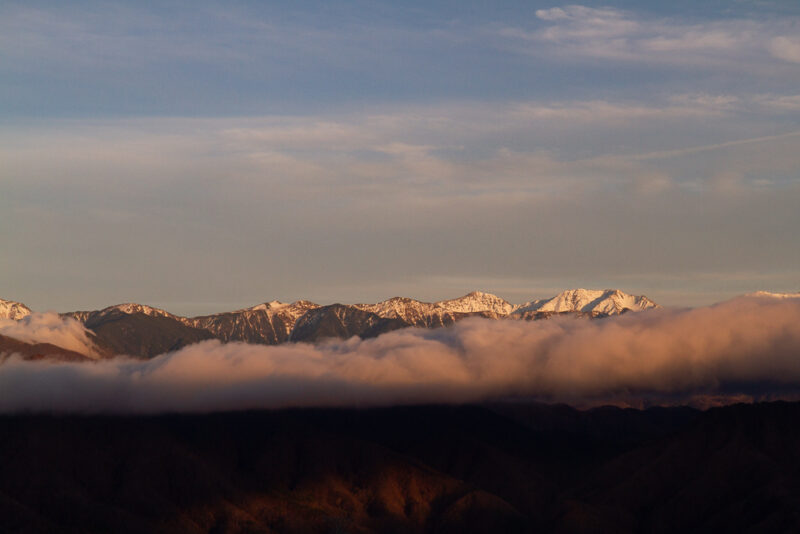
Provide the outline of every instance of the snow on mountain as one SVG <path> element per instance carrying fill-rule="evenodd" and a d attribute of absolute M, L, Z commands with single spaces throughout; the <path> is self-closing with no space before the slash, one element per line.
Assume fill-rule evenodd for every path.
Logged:
<path fill-rule="evenodd" d="M 519 314 L 530 312 L 573 313 L 577 312 L 598 315 L 612 315 L 621 313 L 626 310 L 637 311 L 661 307 L 644 296 L 629 295 L 617 289 L 597 290 L 574 289 L 565 291 L 549 299 L 532 301 L 517 308 L 514 313 Z"/>
<path fill-rule="evenodd" d="M 318 304 L 305 300 L 300 300 L 290 303 L 284 303 L 276 300 L 265 303 L 249 308 L 243 311 L 261 311 L 265 312 L 267 316 L 282 319 L 288 327 L 286 334 L 288 335 L 297 320 L 308 311 L 319 307 Z"/>
<path fill-rule="evenodd" d="M 353 306 L 361 310 L 371 312 L 383 318 L 395 318 L 400 319 L 410 324 L 418 324 L 425 317 L 430 314 L 433 308 L 433 304 L 405 297 L 395 297 L 373 304 L 355 304 Z"/>
<path fill-rule="evenodd" d="M 28 307 L 21 303 L 4 299 L 0 299 L 0 319 L 7 319 L 18 320 L 30 315 L 32 312 Z"/>
<path fill-rule="evenodd" d="M 101 313 L 106 312 L 118 311 L 127 314 L 141 313 L 149 316 L 164 317 L 176 317 L 165 310 L 135 303 L 124 303 L 109 307 L 101 311 Z"/>
<path fill-rule="evenodd" d="M 233 341 L 273 345 L 293 341 L 315 342 L 330 337 L 348 338 L 352 336 L 373 337 L 389 331 L 407 327 L 436 328 L 451 325 L 463 319 L 476 316 L 491 319 L 539 320 L 555 314 L 568 313 L 578 316 L 599 317 L 660 307 L 643 296 L 630 295 L 618 290 L 599 290 L 572 289 L 548 299 L 536 300 L 517 306 L 493 294 L 475 291 L 458 298 L 430 303 L 403 297 L 395 297 L 377 303 L 320 305 L 302 299 L 289 304 L 275 300 L 238 310 L 190 318 L 172 315 L 164 310 L 136 303 L 126 303 L 108 307 L 98 311 L 83 311 L 60 314 L 78 320 L 98 336 L 104 348 L 113 353 L 138 355 L 144 357 L 214 337 L 224 342 Z M 0 311 L 12 309 L 8 301 L 0 301 Z M 14 315 L 31 312 L 23 306 Z"/>
<path fill-rule="evenodd" d="M 209 331 L 219 338 L 225 341 L 240 341 L 275 344 L 287 341 L 298 319 L 309 311 L 320 306 L 307 300 L 299 300 L 292 303 L 285 303 L 278 301 L 271 301 L 248 308 L 205 316 L 182 319 L 186 324 Z"/>
<path fill-rule="evenodd" d="M 373 304 L 358 304 L 352 305 L 360 310 L 372 312 L 382 318 L 399 319 L 409 325 L 427 327 L 435 327 L 450 324 L 463 317 L 469 315 L 479 314 L 485 317 L 499 318 L 507 316 L 516 307 L 503 299 L 492 294 L 480 292 L 473 292 L 458 298 L 430 303 L 404 297 L 396 297 Z"/>
<path fill-rule="evenodd" d="M 250 311 L 269 311 L 274 312 L 278 310 L 285 309 L 294 305 L 290 303 L 284 303 L 275 299 L 274 301 L 272 301 L 256 305 L 252 307 L 241 310 L 237 310 L 237 312 Z"/>
<path fill-rule="evenodd" d="M 785 299 L 800 298 L 800 292 L 794 293 L 776 293 L 765 291 L 759 291 L 751 293 L 744 295 L 747 297 L 761 297 L 781 299 Z"/>
<path fill-rule="evenodd" d="M 618 290 L 596 290 L 575 289 L 565 291 L 551 298 L 534 300 L 521 305 L 515 305 L 493 294 L 475 291 L 458 298 L 429 303 L 408 298 L 396 297 L 374 304 L 355 304 L 357 308 L 374 313 L 383 318 L 398 318 L 409 324 L 429 327 L 449 324 L 467 315 L 477 314 L 489 318 L 515 317 L 520 318 L 540 314 L 567 313 L 580 313 L 594 315 L 612 315 L 621 313 L 626 310 L 636 311 L 660 307 L 645 296 L 630 295 Z"/>
<path fill-rule="evenodd" d="M 478 291 L 474 291 L 459 298 L 441 301 L 434 303 L 434 306 L 451 312 L 462 313 L 469 313 L 488 312 L 500 316 L 505 316 L 511 313 L 517 307 L 495 295 Z"/>
<path fill-rule="evenodd" d="M 138 313 L 154 317 L 168 317 L 183 322 L 183 318 L 174 315 L 164 310 L 145 305 L 134 303 L 123 303 L 116 305 L 110 306 L 97 311 L 81 311 L 69 312 L 61 315 L 71 317 L 81 322 L 85 323 L 90 317 L 94 320 L 98 320 L 113 314 L 120 313 L 128 315 L 132 315 Z"/>

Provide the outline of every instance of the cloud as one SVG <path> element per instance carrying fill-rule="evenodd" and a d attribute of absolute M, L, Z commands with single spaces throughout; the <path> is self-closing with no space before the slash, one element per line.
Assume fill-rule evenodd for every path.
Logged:
<path fill-rule="evenodd" d="M 90 334 L 79 321 L 69 318 L 62 318 L 57 313 L 48 312 L 46 313 L 34 313 L 19 320 L 0 319 L 0 335 L 11 337 L 29 343 L 47 343 L 92 357 L 97 356 L 98 352 L 90 338 Z"/>
<path fill-rule="evenodd" d="M 541 19 L 550 21 L 553 20 L 561 20 L 570 18 L 568 12 L 561 8 L 551 8 L 549 9 L 540 9 L 535 12 L 536 16 Z"/>
<path fill-rule="evenodd" d="M 535 322 L 470 319 L 444 329 L 404 329 L 364 341 L 356 338 L 317 345 L 301 344 L 266 346 L 209 341 L 145 361 L 119 359 L 82 364 L 23 361 L 14 357 L 0 364 L 0 411 L 137 412 L 209 411 L 300 406 L 365 406 L 436 402 L 457 403 L 516 396 L 584 405 L 606 403 L 679 402 L 702 396 L 766 398 L 800 393 L 800 299 L 743 297 L 709 307 L 685 310 L 665 309 L 601 320 L 562 318 Z"/>
<path fill-rule="evenodd" d="M 715 20 L 700 22 L 677 19 L 657 18 L 630 11 L 609 7 L 599 8 L 574 5 L 561 8 L 543 9 L 534 12 L 541 23 L 533 28 L 507 27 L 500 31 L 504 37 L 529 44 L 528 53 L 541 56 L 588 58 L 633 62 L 656 62 L 662 64 L 693 66 L 716 66 L 739 71 L 743 68 L 759 69 L 770 56 L 793 62 L 800 61 L 800 46 L 796 41 L 780 34 L 793 27 L 797 20 L 792 18 L 781 20 L 737 19 Z"/>
<path fill-rule="evenodd" d="M 771 40 L 769 47 L 771 54 L 776 57 L 793 63 L 800 63 L 800 39 L 781 36 Z"/>
<path fill-rule="evenodd" d="M 294 191 L 337 188 L 354 194 L 422 184 L 435 187 L 456 184 L 490 190 L 500 182 L 506 190 L 510 181 L 526 187 L 545 181 L 567 183 L 563 176 L 575 175 L 574 167 L 597 167 L 597 174 L 607 173 L 610 160 L 631 167 L 624 154 L 608 154 L 598 136 L 615 146 L 627 147 L 661 137 L 643 135 L 644 130 L 658 131 L 691 123 L 708 129 L 710 121 L 723 121 L 734 113 L 735 96 L 684 95 L 659 102 L 588 100 L 548 101 L 519 101 L 503 104 L 467 103 L 311 117 L 293 116 L 271 116 L 251 118 L 53 121 L 46 127 L 0 129 L 1 153 L 11 182 L 29 183 L 33 174 L 37 182 L 59 186 L 68 177 L 73 187 L 112 182 L 129 187 L 168 188 L 172 183 L 236 182 L 244 184 L 267 183 Z M 640 168 L 626 172 L 625 180 L 632 174 L 647 174 L 648 170 Z M 568 154 L 567 161 L 560 161 L 556 150 Z M 50 146 L 46 157 L 41 156 L 40 146 Z M 619 164 L 608 175 L 616 180 Z M 579 157 L 572 148 L 575 144 L 582 149 Z"/>
<path fill-rule="evenodd" d="M 568 7 L 536 11 L 536 17 L 549 22 L 558 21 L 555 25 L 549 27 L 542 35 L 544 39 L 559 41 L 572 39 L 595 38 L 610 38 L 630 34 L 638 29 L 638 23 L 628 16 L 626 12 L 612 8 L 593 8 L 577 5 L 567 6 Z"/>
<path fill-rule="evenodd" d="M 660 159 L 711 151 L 715 151 L 731 147 L 739 147 L 744 145 L 759 144 L 767 143 L 773 141 L 795 138 L 800 136 L 800 130 L 775 135 L 758 137 L 755 138 L 743 139 L 721 143 L 707 145 L 703 145 L 682 149 L 667 151 L 659 151 L 632 156 L 631 159 L 643 160 L 652 159 Z"/>
<path fill-rule="evenodd" d="M 800 95 L 757 95 L 754 99 L 755 102 L 761 105 L 781 111 L 800 111 Z"/>
<path fill-rule="evenodd" d="M 0 278 L 18 281 L 16 291 L 37 308 L 89 308 L 117 301 L 169 302 L 238 300 L 242 306 L 256 298 L 379 300 L 391 292 L 429 298 L 475 289 L 474 285 L 445 290 L 435 283 L 421 286 L 420 278 L 445 275 L 491 280 L 506 277 L 559 277 L 560 288 L 615 274 L 721 272 L 726 270 L 770 273 L 794 271 L 800 255 L 792 229 L 798 227 L 798 134 L 783 134 L 790 126 L 780 108 L 725 94 L 683 92 L 676 96 L 649 100 L 523 100 L 505 103 L 467 102 L 421 106 L 375 106 L 361 112 L 299 116 L 64 120 L 8 125 L 0 130 L 0 156 L 4 172 L 0 192 L 0 250 L 15 250 L 0 261 Z M 718 287 L 716 294 L 692 305 L 763 287 L 755 277 L 748 285 Z M 192 315 L 217 311 L 213 308 L 184 307 L 175 310 Z M 675 287 L 667 279 L 646 287 Z M 755 120 L 753 109 L 771 113 Z M 632 279 L 620 279 L 614 285 L 630 286 Z"/>

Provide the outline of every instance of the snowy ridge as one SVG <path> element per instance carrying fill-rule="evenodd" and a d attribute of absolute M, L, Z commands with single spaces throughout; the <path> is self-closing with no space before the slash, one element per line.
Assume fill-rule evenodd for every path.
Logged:
<path fill-rule="evenodd" d="M 436 302 L 434 306 L 451 312 L 462 313 L 472 313 L 487 312 L 502 316 L 510 314 L 517 307 L 495 295 L 478 291 L 474 291 L 460 298 Z"/>
<path fill-rule="evenodd" d="M 433 329 L 448 326 L 472 316 L 495 320 L 540 320 L 559 314 L 569 314 L 576 317 L 596 318 L 660 307 L 646 297 L 630 295 L 618 290 L 598 290 L 572 289 L 548 299 L 534 300 L 522 305 L 515 305 L 491 293 L 474 291 L 458 298 L 429 302 L 403 297 L 395 297 L 376 303 L 319 305 L 304 299 L 289 303 L 274 300 L 237 310 L 196 317 L 176 316 L 162 309 L 135 303 L 123 303 L 95 311 L 80 311 L 59 314 L 64 318 L 73 318 L 82 323 L 106 355 L 121 354 L 148 357 L 212 338 L 226 342 L 239 342 L 274 345 L 290 342 L 314 343 L 329 338 L 347 339 L 356 336 L 366 339 L 394 330 L 410 327 Z M 0 300 L 0 309 L 6 316 L 22 318 L 32 312 L 20 303 Z"/>
<path fill-rule="evenodd" d="M 292 303 L 285 303 L 278 301 L 272 301 L 256 305 L 252 307 L 224 313 L 181 319 L 187 325 L 207 330 L 225 341 L 237 341 L 260 342 L 267 341 L 272 344 L 281 343 L 287 341 L 298 319 L 309 311 L 320 306 L 307 300 L 299 300 Z"/>
<path fill-rule="evenodd" d="M 300 300 L 290 303 L 285 303 L 278 301 L 273 301 L 261 304 L 244 310 L 244 312 L 263 312 L 270 317 L 277 317 L 282 319 L 287 323 L 293 326 L 296 321 L 308 311 L 319 307 L 318 304 L 305 300 Z"/>
<path fill-rule="evenodd" d="M 794 293 L 776 293 L 765 291 L 758 291 L 752 293 L 746 294 L 745 297 L 773 298 L 778 299 L 785 299 L 800 298 L 800 292 Z"/>
<path fill-rule="evenodd" d="M 485 317 L 498 318 L 507 316 L 515 309 L 514 305 L 495 295 L 476 291 L 458 298 L 430 303 L 404 297 L 396 297 L 373 304 L 358 304 L 352 305 L 361 310 L 373 313 L 382 318 L 393 319 L 399 319 L 410 325 L 429 327 L 441 326 L 452 323 L 464 316 L 469 315 L 479 314 Z"/>
<path fill-rule="evenodd" d="M 145 315 L 159 317 L 177 317 L 164 310 L 145 305 L 134 303 L 124 303 L 105 308 L 99 313 L 106 314 L 116 311 L 131 315 L 132 314 L 141 313 Z"/>
<path fill-rule="evenodd" d="M 395 297 L 373 304 L 354 304 L 353 306 L 361 310 L 370 312 L 385 318 L 397 318 L 408 321 L 423 316 L 431 311 L 433 304 L 420 301 L 405 297 Z"/>
<path fill-rule="evenodd" d="M 596 290 L 575 289 L 565 291 L 550 299 L 538 300 L 527 303 L 519 307 L 515 312 L 519 314 L 529 312 L 572 313 L 578 312 L 599 315 L 613 315 L 622 313 L 626 311 L 639 311 L 661 307 L 644 296 L 629 295 L 617 289 Z"/>
<path fill-rule="evenodd" d="M 102 321 L 111 316 L 122 314 L 128 315 L 141 314 L 153 317 L 163 317 L 168 318 L 182 322 L 186 322 L 183 318 L 174 315 L 162 309 L 156 308 L 149 306 L 130 302 L 115 305 L 104 308 L 100 310 L 90 311 L 76 311 L 59 314 L 63 317 L 70 317 L 82 323 Z"/>
<path fill-rule="evenodd" d="M 239 310 L 235 310 L 238 312 L 255 311 L 268 311 L 272 312 L 290 307 L 294 304 L 286 303 L 276 300 L 267 302 L 253 306 L 252 307 Z"/>
<path fill-rule="evenodd" d="M 629 311 L 638 311 L 661 307 L 645 296 L 631 295 L 615 289 L 598 290 L 572 289 L 563 292 L 551 298 L 534 300 L 521 305 L 515 305 L 493 294 L 482 292 L 472 292 L 459 298 L 429 303 L 408 298 L 396 297 L 374 304 L 355 304 L 357 308 L 374 313 L 384 318 L 399 318 L 417 325 L 419 317 L 430 316 L 440 317 L 455 314 L 478 314 L 495 318 L 531 313 L 582 313 L 596 315 L 613 315 Z"/>
<path fill-rule="evenodd" d="M 8 300 L 0 299 L 0 319 L 6 319 L 19 320 L 31 314 L 32 312 L 28 307 L 21 303 Z"/>
<path fill-rule="evenodd" d="M 570 289 L 548 299 L 533 300 L 521 305 L 515 305 L 491 293 L 475 291 L 460 297 L 431 303 L 405 297 L 394 297 L 374 304 L 366 303 L 343 305 L 373 313 L 381 318 L 400 319 L 411 324 L 429 324 L 432 317 L 438 319 L 432 323 L 440 323 L 443 318 L 457 318 L 461 316 L 479 314 L 485 317 L 497 318 L 533 312 L 562 313 L 579 312 L 606 315 L 618 314 L 626 310 L 637 311 L 661 307 L 645 296 L 630 295 L 615 289 L 598 290 Z M 216 318 L 227 316 L 256 316 L 279 320 L 290 328 L 305 313 L 321 306 L 305 299 L 289 303 L 274 300 L 238 310 L 188 318 L 172 314 L 162 309 L 131 302 L 110 306 L 98 311 L 78 311 L 62 314 L 85 322 L 88 317 L 102 317 L 113 313 L 134 314 L 172 318 L 190 326 L 205 328 Z M 0 318 L 19 319 L 30 314 L 31 310 L 22 303 L 0 299 Z M 775 298 L 800 298 L 800 293 L 784 294 L 760 291 L 746 296 L 767 296 Z"/>

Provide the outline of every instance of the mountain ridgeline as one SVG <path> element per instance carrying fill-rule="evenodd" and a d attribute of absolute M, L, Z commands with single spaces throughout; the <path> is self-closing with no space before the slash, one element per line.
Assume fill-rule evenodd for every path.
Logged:
<path fill-rule="evenodd" d="M 396 297 L 374 304 L 341 304 L 321 305 L 305 300 L 288 303 L 274 301 L 235 311 L 195 317 L 181 317 L 160 309 L 133 303 L 111 306 L 101 310 L 68 312 L 60 315 L 80 321 L 90 333 L 101 354 L 108 355 L 124 354 L 147 358 L 207 339 L 274 345 L 289 342 L 316 342 L 327 338 L 374 337 L 383 333 L 408 327 L 431 328 L 444 327 L 471 316 L 493 319 L 539 320 L 562 314 L 595 318 L 660 307 L 646 297 L 630 295 L 618 290 L 592 290 L 576 289 L 562 292 L 554 297 L 516 305 L 489 293 L 473 292 L 459 298 L 430 303 L 403 297 Z M 19 303 L 0 300 L 0 318 L 21 320 L 30 315 L 31 310 Z"/>

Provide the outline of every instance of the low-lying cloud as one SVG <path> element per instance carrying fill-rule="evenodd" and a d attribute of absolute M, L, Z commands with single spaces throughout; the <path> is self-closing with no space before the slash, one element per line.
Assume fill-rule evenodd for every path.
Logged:
<path fill-rule="evenodd" d="M 134 412 L 209 411 L 310 406 L 371 406 L 420 403 L 461 403 L 516 396 L 577 404 L 687 402 L 699 396 L 758 399 L 795 395 L 800 389 L 800 300 L 744 297 L 708 307 L 693 309 L 663 309 L 599 320 L 564 317 L 536 322 L 470 319 L 445 329 L 405 329 L 366 340 L 354 339 L 317 344 L 266 346 L 206 341 L 144 362 L 125 358 L 88 363 L 32 362 L 13 357 L 0 364 L 0 411 Z"/>
<path fill-rule="evenodd" d="M 71 318 L 63 318 L 52 312 L 34 313 L 19 320 L 5 319 L 0 319 L 0 335 L 8 336 L 27 343 L 47 343 L 91 357 L 97 357 L 97 350 L 90 338 L 90 334 L 79 321 Z"/>

